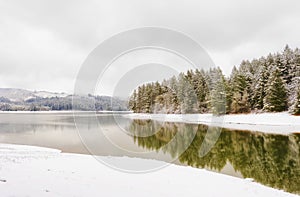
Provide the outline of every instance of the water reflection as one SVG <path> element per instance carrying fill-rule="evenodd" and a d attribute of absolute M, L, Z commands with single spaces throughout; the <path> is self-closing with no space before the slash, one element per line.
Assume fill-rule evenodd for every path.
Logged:
<path fill-rule="evenodd" d="M 289 192 L 300 193 L 300 134 L 294 134 L 286 136 L 282 135 L 257 133 L 253 132 L 235 130 L 223 129 L 218 140 L 211 150 L 202 158 L 200 150 L 202 145 L 211 143 L 210 137 L 205 139 L 208 129 L 206 125 L 161 122 L 148 120 L 131 120 L 117 116 L 118 121 L 116 125 L 116 117 L 109 115 L 97 115 L 97 119 L 90 117 L 94 114 L 84 114 L 79 118 L 77 123 L 82 125 L 83 131 L 81 138 L 79 137 L 72 114 L 59 114 L 0 114 L 0 143 L 9 143 L 33 145 L 41 146 L 60 149 L 65 152 L 89 154 L 90 153 L 82 143 L 82 138 L 89 142 L 97 155 L 127 156 L 156 159 L 166 161 L 170 161 L 174 158 L 178 158 L 175 163 L 183 165 L 189 165 L 195 167 L 209 169 L 234 176 L 252 178 L 259 183 L 284 190 Z M 111 143 L 107 138 L 110 138 L 117 146 Z M 209 132 L 214 132 L 214 128 L 210 128 Z M 120 126 L 126 129 L 125 133 Z"/>
<path fill-rule="evenodd" d="M 166 144 L 171 141 L 178 132 L 183 133 L 193 131 L 195 128 L 197 131 L 196 135 L 188 149 L 178 157 L 180 162 L 194 167 L 214 169 L 220 171 L 225 167 L 228 162 L 232 165 L 235 170 L 241 173 L 243 177 L 252 178 L 256 181 L 269 186 L 285 190 L 289 192 L 300 193 L 300 134 L 293 134 L 288 136 L 271 134 L 266 134 L 255 132 L 242 131 L 223 129 L 218 141 L 208 154 L 203 157 L 200 156 L 199 151 L 205 137 L 208 127 L 203 125 L 176 123 L 164 123 L 152 136 L 146 137 L 134 137 L 134 140 L 138 146 L 151 150 L 162 150 L 175 158 L 181 150 L 182 144 L 189 140 L 182 135 L 182 138 L 177 138 L 176 146 L 166 148 Z M 134 120 L 129 127 L 129 130 L 136 134 L 140 132 L 146 132 L 156 127 L 157 122 L 148 120 Z"/>

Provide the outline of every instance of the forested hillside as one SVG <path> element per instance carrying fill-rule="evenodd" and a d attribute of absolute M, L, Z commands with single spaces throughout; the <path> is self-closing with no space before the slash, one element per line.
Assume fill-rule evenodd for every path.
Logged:
<path fill-rule="evenodd" d="M 247 113 L 253 111 L 259 112 L 263 111 L 270 112 L 279 112 L 288 110 L 294 114 L 300 114 L 300 51 L 297 47 L 294 51 L 287 45 L 282 52 L 268 55 L 267 57 L 262 57 L 251 61 L 247 60 L 242 61 L 238 67 L 234 67 L 230 76 L 225 78 L 220 68 L 211 69 L 207 71 L 201 70 L 190 70 L 185 73 L 181 73 L 177 76 L 167 79 L 160 83 L 159 82 L 144 84 L 138 87 L 131 96 L 129 102 L 129 108 L 135 112 L 140 113 L 202 113 L 211 112 L 216 114 L 235 113 Z"/>
<path fill-rule="evenodd" d="M 55 93 L 40 91 L 39 92 L 20 89 L 6 88 L 0 88 L 0 111 L 40 111 L 63 110 L 73 110 L 71 109 L 86 111 L 101 111 L 105 110 L 110 111 L 122 111 L 127 110 L 127 102 L 118 98 L 111 97 L 107 96 L 103 96 L 85 95 L 87 96 L 70 95 L 63 93 Z M 76 107 L 73 106 L 73 99 L 77 100 L 76 101 Z"/>

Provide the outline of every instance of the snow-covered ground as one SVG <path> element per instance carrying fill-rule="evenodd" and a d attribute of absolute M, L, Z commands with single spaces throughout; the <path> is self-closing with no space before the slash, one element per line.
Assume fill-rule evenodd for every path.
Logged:
<path fill-rule="evenodd" d="M 215 196 L 246 197 L 251 196 L 260 197 L 273 196 L 277 197 L 286 196 L 297 196 L 285 192 L 264 186 L 254 182 L 249 179 L 241 179 L 199 169 L 188 167 L 172 165 L 158 171 L 142 174 L 133 174 L 121 172 L 111 169 L 98 162 L 93 156 L 61 153 L 57 150 L 35 147 L 15 145 L 0 144 L 0 197 L 13 196 L 56 196 L 144 196 Z M 148 160 L 134 158 L 120 157 L 105 158 L 122 161 L 120 160 L 131 160 L 131 162 L 149 162 Z M 151 160 L 150 162 L 161 162 Z"/>
<path fill-rule="evenodd" d="M 216 117 L 211 114 L 138 114 L 136 113 L 124 115 L 124 117 L 135 119 L 151 119 L 161 121 L 175 122 L 196 123 L 218 126 L 225 128 L 244 130 L 257 131 L 269 133 L 278 133 L 283 134 L 296 133 L 300 133 L 300 116 L 293 116 L 286 112 L 281 113 L 276 113 L 244 114 L 233 114 Z"/>

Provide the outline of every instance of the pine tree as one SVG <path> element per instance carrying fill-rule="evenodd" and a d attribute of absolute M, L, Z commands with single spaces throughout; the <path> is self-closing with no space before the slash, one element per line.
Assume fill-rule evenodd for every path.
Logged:
<path fill-rule="evenodd" d="M 260 67 L 258 84 L 257 85 L 255 88 L 254 98 L 253 99 L 255 103 L 253 104 L 255 108 L 259 109 L 263 109 L 264 105 L 264 99 L 266 95 L 266 85 L 268 81 L 269 77 L 269 70 L 272 66 L 273 62 L 273 58 L 270 54 L 267 59 L 267 61 L 265 58 L 261 58 L 259 61 Z"/>
<path fill-rule="evenodd" d="M 151 102 L 152 94 L 152 88 L 151 84 L 146 84 L 145 88 L 144 99 L 144 111 L 145 113 L 149 113 L 152 112 L 152 100 Z"/>
<path fill-rule="evenodd" d="M 178 82 L 175 76 L 173 76 L 170 80 L 169 85 L 170 83 L 169 87 L 170 85 L 170 91 L 169 89 L 171 96 L 171 101 L 173 105 L 172 108 L 172 113 L 179 113 L 179 104 L 180 106 L 178 99 L 177 91 L 178 87 Z"/>
<path fill-rule="evenodd" d="M 300 115 L 300 85 L 298 88 L 296 100 L 294 106 L 293 114 L 296 115 Z"/>
<path fill-rule="evenodd" d="M 293 71 L 294 57 L 293 52 L 289 46 L 287 45 L 286 45 L 282 54 L 281 57 L 282 68 L 281 69 L 283 70 L 282 75 L 284 80 L 287 84 L 288 86 L 292 81 L 292 80 L 294 73 L 291 71 Z"/>
<path fill-rule="evenodd" d="M 137 97 L 136 88 L 133 92 L 133 93 L 130 98 L 129 101 L 129 109 L 133 111 L 133 112 L 137 112 L 136 105 L 137 100 L 136 102 Z"/>
<path fill-rule="evenodd" d="M 240 70 L 237 70 L 234 66 L 231 76 L 230 82 L 231 90 L 231 94 L 229 94 L 229 97 L 225 98 L 228 100 L 228 104 L 227 108 L 230 109 L 229 112 L 236 113 L 240 113 L 249 112 L 250 108 L 249 95 L 248 97 L 250 90 L 250 86 L 251 80 L 247 75 L 248 65 L 249 67 L 250 63 L 246 61 L 243 61 L 240 67 Z"/>
<path fill-rule="evenodd" d="M 226 81 L 220 69 L 219 68 L 216 74 L 215 72 L 216 76 L 215 74 L 212 79 L 213 79 L 214 82 L 210 97 L 211 97 L 211 101 L 210 105 L 212 113 L 216 115 L 221 115 L 226 113 Z"/>
<path fill-rule="evenodd" d="M 180 111 L 180 113 L 184 113 L 183 105 L 182 105 L 184 101 L 185 87 L 186 84 L 184 83 L 186 82 L 185 77 L 183 73 L 180 73 L 178 77 L 178 81 L 177 90 L 176 95 L 177 93 L 178 100 L 180 107 L 179 105 Z"/>
<path fill-rule="evenodd" d="M 190 82 L 192 81 L 194 73 L 193 74 L 193 70 L 188 70 L 186 76 L 185 74 L 185 79 Z"/>
<path fill-rule="evenodd" d="M 141 113 L 142 111 L 142 107 L 143 105 L 142 100 L 143 94 L 143 90 L 141 86 L 139 86 L 138 89 L 137 93 L 136 110 L 137 113 Z"/>
<path fill-rule="evenodd" d="M 291 73 L 294 73 L 293 77 L 300 77 L 300 49 L 296 48 L 294 52 L 294 58 L 293 56 L 294 60 L 294 63 Z"/>
<path fill-rule="evenodd" d="M 226 100 L 226 113 L 230 113 L 231 111 L 231 107 L 233 100 L 233 93 L 230 80 L 226 80 L 225 84 Z"/>
<path fill-rule="evenodd" d="M 266 96 L 264 100 L 264 110 L 269 111 L 279 112 L 282 111 L 287 110 L 287 92 L 284 83 L 283 79 L 281 78 L 281 74 L 279 70 L 277 69 L 275 69 L 269 79 L 267 86 Z"/>
<path fill-rule="evenodd" d="M 182 105 L 182 112 L 185 113 L 194 113 L 198 111 L 197 108 L 198 107 L 197 102 L 197 97 L 194 90 L 192 85 L 189 81 L 185 81 L 186 86 L 185 84 L 184 95 L 184 99 Z"/>
<path fill-rule="evenodd" d="M 236 66 L 234 66 L 231 72 L 230 78 L 229 79 L 226 84 L 226 112 L 228 113 L 232 111 L 232 104 L 233 100 L 234 92 L 233 84 L 235 84 L 237 80 L 238 70 Z"/>
<path fill-rule="evenodd" d="M 207 95 L 209 94 L 209 90 L 207 84 L 203 75 L 197 68 L 195 72 L 195 73 L 192 77 L 192 83 L 194 91 L 195 95 L 196 94 L 199 112 L 206 112 L 207 110 Z"/>

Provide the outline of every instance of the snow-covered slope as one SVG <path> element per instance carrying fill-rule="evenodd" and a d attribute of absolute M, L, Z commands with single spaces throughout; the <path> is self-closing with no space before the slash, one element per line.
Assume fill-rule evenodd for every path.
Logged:
<path fill-rule="evenodd" d="M 20 89 L 8 88 L 0 88 L 0 97 L 3 97 L 8 99 L 12 101 L 24 101 L 26 99 L 34 96 L 32 92 L 27 90 Z"/>
<path fill-rule="evenodd" d="M 63 97 L 65 97 L 69 95 L 65 93 L 56 93 L 44 91 L 31 91 L 22 89 L 8 88 L 0 88 L 0 97 L 3 97 L 8 99 L 14 102 L 15 101 L 24 101 L 30 99 L 39 97 L 42 98 Z"/>

